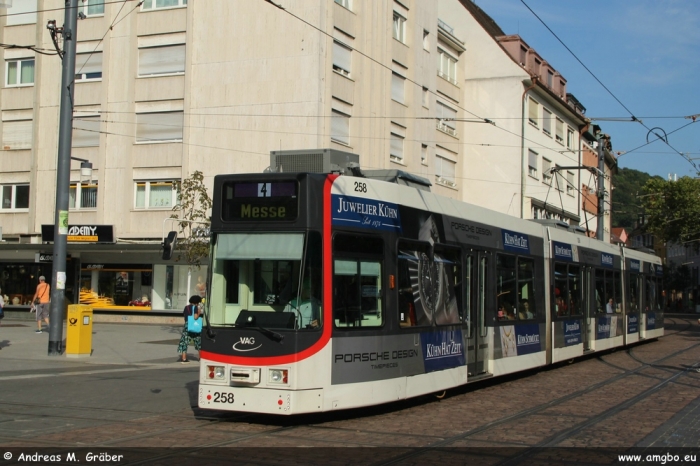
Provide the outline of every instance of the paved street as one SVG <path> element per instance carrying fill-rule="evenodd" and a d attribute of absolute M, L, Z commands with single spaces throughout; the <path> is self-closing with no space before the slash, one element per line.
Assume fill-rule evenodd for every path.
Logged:
<path fill-rule="evenodd" d="M 118 464 L 179 464 L 195 460 L 208 464 L 276 464 L 280 462 L 306 464 L 422 464 L 429 463 L 464 464 L 478 459 L 481 464 L 582 463 L 609 464 L 618 460 L 617 454 L 672 451 L 700 456 L 700 326 L 695 318 L 666 317 L 667 335 L 658 340 L 551 368 L 451 390 L 445 398 L 423 397 L 379 407 L 290 418 L 232 413 L 206 412 L 196 408 L 198 363 L 183 365 L 176 362 L 180 326 L 95 323 L 91 357 L 47 356 L 48 333 L 36 334 L 34 322 L 3 320 L 0 335 L 0 447 L 17 461 L 22 454 L 55 454 L 70 462 L 66 455 L 72 452 L 83 462 L 89 452 L 124 456 Z"/>

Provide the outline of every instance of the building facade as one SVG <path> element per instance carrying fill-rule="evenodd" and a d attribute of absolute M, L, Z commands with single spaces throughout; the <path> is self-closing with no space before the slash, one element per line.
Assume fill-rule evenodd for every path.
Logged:
<path fill-rule="evenodd" d="M 520 62 L 524 40 L 488 29 L 488 17 L 469 0 L 280 0 L 272 3 L 243 0 L 146 0 L 141 3 L 86 0 L 79 2 L 74 99 L 71 181 L 66 299 L 108 309 L 180 310 L 189 295 L 205 291 L 206 266 L 189 277 L 187 265 L 160 260 L 160 245 L 176 200 L 175 182 L 199 170 L 210 188 L 217 173 L 261 172 L 268 167 L 271 151 L 328 148 L 357 153 L 364 169 L 401 169 L 430 179 L 433 192 L 525 218 L 555 217 L 577 224 L 581 218 L 580 172 L 568 167 L 580 165 L 582 117 L 566 105 L 566 81 L 529 46 Z M 0 42 L 18 47 L 0 49 L 5 72 L 0 97 L 0 184 L 2 188 L 0 260 L 0 285 L 12 304 L 25 305 L 39 275 L 51 276 L 50 245 L 55 213 L 56 168 L 62 63 L 46 26 L 51 19 L 62 25 L 64 0 L 13 0 L 11 8 L 0 10 Z M 91 179 L 81 179 L 80 159 L 92 163 Z"/>

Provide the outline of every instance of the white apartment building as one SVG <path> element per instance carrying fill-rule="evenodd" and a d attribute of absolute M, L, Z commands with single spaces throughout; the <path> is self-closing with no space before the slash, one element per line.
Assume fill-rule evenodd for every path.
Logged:
<path fill-rule="evenodd" d="M 580 217 L 579 170 L 566 168 L 554 173 L 549 168 L 581 165 L 579 128 L 585 120 L 566 105 L 565 80 L 543 61 L 539 80 L 508 53 L 507 40 L 489 30 L 488 17 L 469 0 L 271 0 L 146 0 L 140 4 L 130 1 L 80 0 L 77 43 L 72 156 L 93 163 L 92 180 L 81 182 L 79 161 L 72 161 L 69 225 L 95 233 L 69 239 L 66 296 L 72 302 L 89 302 L 100 308 L 178 310 L 197 289 L 185 286 L 186 266 L 159 259 L 164 223 L 177 199 L 173 183 L 199 169 L 210 187 L 217 173 L 261 172 L 269 165 L 270 151 L 330 148 L 359 154 L 363 169 L 401 169 L 430 179 L 434 192 L 526 218 L 553 216 L 578 224 Z M 14 46 L 0 48 L 4 71 L 0 100 L 0 171 L 1 203 L 0 285 L 12 304 L 22 306 L 33 292 L 38 275 L 51 276 L 50 237 L 54 220 L 61 63 L 46 26 L 49 19 L 62 26 L 64 0 L 12 0 L 12 7 L 0 11 L 0 43 Z M 542 59 L 529 47 L 525 53 L 530 66 Z"/>

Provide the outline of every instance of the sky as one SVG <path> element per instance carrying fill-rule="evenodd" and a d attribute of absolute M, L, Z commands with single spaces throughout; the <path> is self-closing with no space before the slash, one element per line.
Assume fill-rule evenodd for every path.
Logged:
<path fill-rule="evenodd" d="M 614 152 L 619 154 L 619 167 L 630 168 L 666 178 L 670 175 L 696 177 L 700 168 L 700 1 L 694 0 L 557 0 L 475 0 L 476 4 L 492 17 L 506 34 L 517 34 L 567 80 L 567 92 L 572 93 L 586 109 L 586 115 L 610 135 Z M 657 139 L 665 133 L 668 144 Z M 697 114 L 697 123 L 687 117 Z M 632 114 L 643 123 L 632 122 Z"/>

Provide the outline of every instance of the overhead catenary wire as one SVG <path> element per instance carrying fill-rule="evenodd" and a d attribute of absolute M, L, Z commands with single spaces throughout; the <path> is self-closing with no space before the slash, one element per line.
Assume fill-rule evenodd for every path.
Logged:
<path fill-rule="evenodd" d="M 664 138 L 647 126 L 642 120 L 635 116 L 633 112 L 603 83 L 563 41 L 534 11 L 524 0 L 520 0 L 521 2 L 560 43 L 605 90 L 605 91 L 629 113 L 633 121 L 637 122 L 647 129 L 649 133 L 653 133 L 657 138 L 657 140 L 661 140 L 674 151 L 688 161 L 695 169 L 697 173 L 700 173 L 698 166 L 681 152 L 676 149 L 668 142 L 667 138 Z M 694 118 L 692 122 L 696 122 Z"/>

